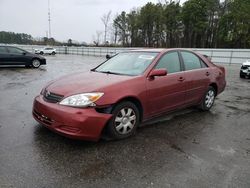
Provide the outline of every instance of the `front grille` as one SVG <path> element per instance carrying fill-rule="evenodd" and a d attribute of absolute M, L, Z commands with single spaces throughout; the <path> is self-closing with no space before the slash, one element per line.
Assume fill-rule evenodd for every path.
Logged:
<path fill-rule="evenodd" d="M 54 103 L 60 102 L 63 98 L 64 96 L 53 93 L 46 90 L 45 91 L 43 95 L 44 98 L 47 102 Z"/>
<path fill-rule="evenodd" d="M 246 65 L 242 65 L 242 67 L 241 67 L 243 70 L 250 69 L 250 66 Z"/>

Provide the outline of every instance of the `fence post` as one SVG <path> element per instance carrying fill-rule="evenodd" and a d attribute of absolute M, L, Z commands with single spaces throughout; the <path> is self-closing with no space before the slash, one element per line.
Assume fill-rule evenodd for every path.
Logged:
<path fill-rule="evenodd" d="M 67 54 L 67 47 L 65 45 L 64 49 L 64 53 Z"/>
<path fill-rule="evenodd" d="M 213 50 L 211 50 L 211 61 L 214 61 L 212 60 L 213 58 Z"/>
<path fill-rule="evenodd" d="M 229 66 L 230 65 L 231 65 L 232 62 L 233 52 L 231 49 L 230 60 Z"/>

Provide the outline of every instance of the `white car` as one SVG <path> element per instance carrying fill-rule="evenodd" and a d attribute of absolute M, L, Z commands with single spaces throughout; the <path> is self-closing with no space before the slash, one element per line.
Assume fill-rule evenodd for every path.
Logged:
<path fill-rule="evenodd" d="M 248 77 L 249 79 L 250 75 L 250 60 L 245 61 L 247 62 L 242 63 L 242 65 L 240 71 L 240 78 L 244 78 Z"/>
<path fill-rule="evenodd" d="M 42 49 L 38 50 L 40 49 L 35 49 L 35 53 L 38 54 L 43 55 L 44 54 L 55 55 L 56 53 L 56 49 L 49 47 L 47 47 Z"/>

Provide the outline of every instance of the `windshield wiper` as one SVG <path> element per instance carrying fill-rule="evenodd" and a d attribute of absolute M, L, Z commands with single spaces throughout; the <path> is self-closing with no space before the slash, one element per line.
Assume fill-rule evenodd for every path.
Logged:
<path fill-rule="evenodd" d="M 120 73 L 119 73 L 108 71 L 97 71 L 97 72 L 109 74 L 119 75 L 123 75 Z"/>

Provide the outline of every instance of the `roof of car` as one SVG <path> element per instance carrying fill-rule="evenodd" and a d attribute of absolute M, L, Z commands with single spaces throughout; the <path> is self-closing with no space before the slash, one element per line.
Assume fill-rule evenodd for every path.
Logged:
<path fill-rule="evenodd" d="M 182 48 L 143 48 L 139 49 L 134 49 L 130 51 L 133 51 L 138 52 L 136 51 L 141 52 L 158 52 L 159 53 L 168 51 L 177 50 L 186 50 L 190 51 L 190 50 Z"/>
<path fill-rule="evenodd" d="M 18 46 L 6 45 L 0 45 L 0 47 L 8 47 L 21 48 Z"/>
<path fill-rule="evenodd" d="M 160 52 L 158 53 L 165 51 L 167 51 L 167 49 L 161 48 L 143 48 L 139 49 L 134 49 L 130 51 L 133 51 L 138 52 L 136 51 L 141 52 Z"/>

